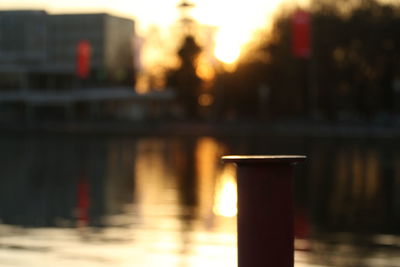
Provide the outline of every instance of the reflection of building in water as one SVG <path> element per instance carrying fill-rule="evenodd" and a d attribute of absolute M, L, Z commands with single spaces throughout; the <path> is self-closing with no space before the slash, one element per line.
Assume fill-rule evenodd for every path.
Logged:
<path fill-rule="evenodd" d="M 80 171 L 78 153 L 78 147 L 75 143 L 68 139 L 62 139 L 62 145 L 58 144 L 51 138 L 36 138 L 23 140 L 9 137 L 1 141 L 10 144 L 2 147 L 3 152 L 0 160 L 5 164 L 1 167 L 0 191 L 0 218 L 3 223 L 21 225 L 32 225 L 36 226 L 53 225 L 59 220 L 65 220 L 71 222 L 75 219 L 73 212 L 76 206 L 76 194 L 77 183 Z"/>
<path fill-rule="evenodd" d="M 0 87 L 4 89 L 26 89 L 30 88 L 47 89 L 53 89 L 68 88 L 75 85 L 76 57 L 78 43 L 83 40 L 88 41 L 91 47 L 90 60 L 90 73 L 87 83 L 92 85 L 101 84 L 125 85 L 132 86 L 134 80 L 132 43 L 134 35 L 134 21 L 105 14 L 75 14 L 49 15 L 43 11 L 0 11 Z"/>
<path fill-rule="evenodd" d="M 107 158 L 107 167 L 105 175 L 107 178 L 105 182 L 105 195 L 106 201 L 105 203 L 107 214 L 123 214 L 126 210 L 126 204 L 130 204 L 133 203 L 135 183 L 135 175 L 133 166 L 134 162 L 134 143 L 130 140 L 120 140 L 116 141 L 112 141 L 107 144 L 108 149 Z"/>
<path fill-rule="evenodd" d="M 4 223 L 9 224 L 33 226 L 75 226 L 78 219 L 80 225 L 89 225 L 93 226 L 102 225 L 104 216 L 122 212 L 124 205 L 132 200 L 133 184 L 132 156 L 129 150 L 123 149 L 118 150 L 119 141 L 108 146 L 109 140 L 100 138 L 90 138 L 58 137 L 33 137 L 17 144 L 20 139 L 12 137 L 2 141 L 11 143 L 10 147 L 2 146 L 7 153 L 0 157 L 3 163 L 9 162 L 0 169 L 0 220 Z M 110 148 L 113 153 L 109 153 Z"/>

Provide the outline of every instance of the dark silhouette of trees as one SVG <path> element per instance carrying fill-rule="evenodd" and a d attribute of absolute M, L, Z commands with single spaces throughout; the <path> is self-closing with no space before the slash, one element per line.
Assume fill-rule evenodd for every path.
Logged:
<path fill-rule="evenodd" d="M 394 73 L 400 53 L 400 16 L 398 7 L 379 4 L 374 1 L 363 1 L 360 5 L 355 7 L 350 14 L 343 14 L 333 6 L 322 6 L 315 12 L 313 21 L 314 29 L 314 57 L 318 65 L 318 82 L 320 109 L 324 110 L 330 117 L 341 115 L 340 112 L 352 112 L 364 118 L 370 118 L 379 112 L 394 113 Z M 326 83 L 330 84 L 326 89 L 322 88 Z"/>
<path fill-rule="evenodd" d="M 229 72 L 220 74 L 217 78 L 215 89 L 216 90 L 217 106 L 217 113 L 220 117 L 247 118 L 247 119 L 254 116 L 258 117 L 259 108 L 257 104 L 259 100 L 258 88 L 263 78 L 264 72 L 266 66 L 258 62 L 247 62 L 239 64 L 239 65 L 234 73 Z"/>
<path fill-rule="evenodd" d="M 396 5 L 383 4 L 373 0 L 349 1 L 317 0 L 309 11 L 312 18 L 312 56 L 308 59 L 297 59 L 292 54 L 291 12 L 284 12 L 276 21 L 268 39 L 257 51 L 265 55 L 263 59 L 240 64 L 235 73 L 227 74 L 220 88 L 224 88 L 224 96 L 228 103 L 224 109 L 234 109 L 238 114 L 258 115 L 257 102 L 259 95 L 259 88 L 265 85 L 269 88 L 267 107 L 269 117 L 276 118 L 306 116 L 311 115 L 310 110 L 315 109 L 321 117 L 328 119 L 373 119 L 383 116 L 389 116 L 399 111 L 400 92 L 396 92 L 395 85 L 400 79 L 400 6 Z M 313 98 L 310 92 L 315 93 Z"/>
<path fill-rule="evenodd" d="M 197 44 L 193 36 L 189 35 L 185 37 L 182 47 L 179 49 L 178 53 L 181 63 L 180 67 L 178 69 L 170 71 L 167 78 L 167 85 L 175 90 L 178 102 L 184 110 L 185 114 L 188 118 L 194 118 L 198 116 L 198 100 L 199 92 L 202 81 L 196 73 L 196 61 L 202 49 Z"/>

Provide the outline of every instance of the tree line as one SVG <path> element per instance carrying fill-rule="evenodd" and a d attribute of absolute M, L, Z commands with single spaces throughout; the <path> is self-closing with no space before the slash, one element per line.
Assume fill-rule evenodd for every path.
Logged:
<path fill-rule="evenodd" d="M 252 53 L 260 56 L 241 60 L 234 72 L 219 72 L 214 83 L 214 114 L 218 117 L 277 119 L 299 117 L 316 117 L 328 120 L 373 120 L 381 118 L 390 118 L 400 112 L 400 5 L 384 4 L 374 0 L 315 0 L 308 11 L 311 19 L 311 54 L 309 58 L 296 58 L 292 52 L 292 18 L 294 10 L 286 10 L 276 18 L 272 30 L 261 44 Z M 183 73 L 184 65 L 188 66 L 193 79 L 189 83 L 198 90 L 200 82 L 194 75 L 193 65 L 184 63 L 178 72 Z M 177 72 L 169 80 L 172 86 L 177 83 Z M 183 103 L 185 97 L 182 86 L 178 86 Z M 185 98 L 190 99 L 191 105 L 196 105 L 193 94 Z M 192 58 L 199 51 L 194 45 Z M 183 55 L 183 48 L 180 53 L 181 59 Z"/>

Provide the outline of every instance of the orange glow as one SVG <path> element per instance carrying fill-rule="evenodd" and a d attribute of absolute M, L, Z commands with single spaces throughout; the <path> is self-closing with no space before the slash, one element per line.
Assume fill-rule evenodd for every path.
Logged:
<path fill-rule="evenodd" d="M 225 217 L 232 217 L 236 216 L 237 212 L 237 185 L 235 176 L 235 172 L 236 168 L 232 165 L 226 165 L 222 173 L 217 182 L 215 197 L 214 202 L 213 212 L 217 215 Z"/>
<path fill-rule="evenodd" d="M 215 159 L 219 157 L 218 150 L 218 144 L 214 138 L 208 137 L 200 138 L 196 147 L 196 163 L 198 174 L 199 201 L 199 205 L 198 207 L 200 216 L 205 218 L 210 216 L 210 214 L 212 211 L 213 204 L 213 200 L 212 196 L 214 191 L 214 179 L 216 175 L 217 171 Z"/>
<path fill-rule="evenodd" d="M 214 70 L 210 64 L 204 60 L 202 60 L 200 59 L 197 66 L 196 70 L 196 74 L 201 78 L 204 80 L 211 80 L 213 79 L 215 75 L 215 71 Z"/>
<path fill-rule="evenodd" d="M 213 96 L 209 94 L 202 94 L 201 96 L 200 94 L 198 101 L 199 105 L 203 106 L 204 107 L 211 106 L 214 101 Z"/>
<path fill-rule="evenodd" d="M 149 92 L 150 90 L 148 80 L 146 76 L 142 73 L 140 73 L 137 75 L 137 79 L 135 87 L 136 93 L 140 94 L 144 94 Z"/>
<path fill-rule="evenodd" d="M 215 57 L 222 62 L 232 66 L 239 58 L 241 53 L 246 47 L 249 42 L 256 37 L 255 34 L 256 30 L 266 27 L 271 19 L 273 13 L 279 4 L 283 2 L 282 0 L 275 0 L 263 1 L 259 0 L 237 1 L 221 0 L 217 1 L 207 0 L 199 0 L 195 2 L 197 7 L 192 11 L 194 16 L 200 23 L 215 26 L 217 30 L 214 41 L 215 46 L 213 50 Z"/>

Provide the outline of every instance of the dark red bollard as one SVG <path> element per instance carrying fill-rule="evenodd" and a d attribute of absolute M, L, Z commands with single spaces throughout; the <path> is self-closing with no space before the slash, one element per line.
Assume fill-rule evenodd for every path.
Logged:
<path fill-rule="evenodd" d="M 237 163 L 238 203 L 238 267 L 290 267 L 294 266 L 294 233 L 293 228 L 294 220 L 292 188 L 293 165 L 305 160 L 306 156 L 281 156 L 227 156 L 223 157 L 223 162 Z"/>

